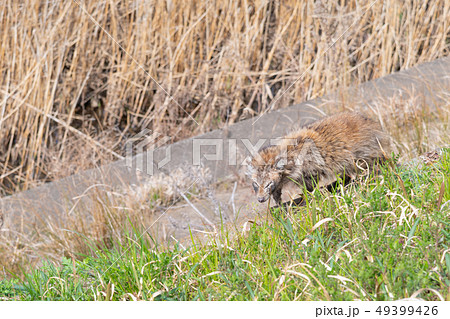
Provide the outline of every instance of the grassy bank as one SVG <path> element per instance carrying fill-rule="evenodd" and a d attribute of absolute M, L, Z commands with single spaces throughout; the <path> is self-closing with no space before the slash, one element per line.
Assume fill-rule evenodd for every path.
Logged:
<path fill-rule="evenodd" d="M 189 248 L 178 246 L 168 249 L 155 247 L 150 237 L 136 229 L 128 228 L 128 240 L 103 251 L 93 248 L 92 256 L 78 260 L 64 258 L 60 267 L 50 263 L 25 274 L 24 279 L 3 280 L 0 284 L 1 299 L 38 300 L 234 300 L 392 300 L 406 298 L 419 298 L 427 300 L 450 300 L 450 152 L 447 148 L 438 162 L 407 166 L 387 165 L 378 176 L 371 174 L 346 187 L 340 187 L 336 193 L 316 190 L 307 195 L 307 206 L 293 207 L 285 211 L 261 212 L 255 220 L 242 230 L 224 229 L 207 243 L 199 243 L 194 238 Z"/>
<path fill-rule="evenodd" d="M 70 258 L 81 255 L 94 256 L 93 251 L 111 249 L 113 240 L 123 243 L 127 240 L 127 230 L 123 226 L 131 223 L 137 227 L 147 227 L 152 224 L 158 216 L 172 205 L 188 205 L 176 189 L 185 190 L 189 188 L 187 195 L 193 200 L 206 197 L 212 199 L 211 203 L 214 207 L 214 186 L 211 182 L 207 172 L 193 168 L 182 167 L 171 173 L 171 177 L 160 175 L 150 179 L 142 178 L 139 187 L 129 187 L 113 189 L 100 184 L 86 189 L 82 195 L 94 205 L 84 206 L 77 202 L 67 207 L 63 224 L 49 218 L 39 219 L 26 230 L 20 228 L 16 231 L 9 230 L 4 226 L 0 230 L 0 279 L 8 278 L 10 273 L 21 275 L 21 269 L 30 270 L 40 265 L 42 260 L 48 260 L 60 264 L 62 257 Z M 420 94 L 407 98 L 396 97 L 387 99 L 380 98 L 372 102 L 370 110 L 362 110 L 369 116 L 379 120 L 385 130 L 392 138 L 393 150 L 399 157 L 399 162 L 405 163 L 429 150 L 445 145 L 450 145 L 450 97 L 444 88 L 435 88 L 436 95 L 442 99 L 431 109 Z M 346 110 L 358 109 L 356 105 L 349 103 L 341 105 Z M 242 179 L 242 187 L 249 187 L 247 180 Z M 29 211 L 36 216 L 42 216 L 40 211 Z"/>

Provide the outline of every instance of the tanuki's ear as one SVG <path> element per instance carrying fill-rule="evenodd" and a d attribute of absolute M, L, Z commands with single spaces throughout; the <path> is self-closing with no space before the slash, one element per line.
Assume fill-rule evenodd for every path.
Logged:
<path fill-rule="evenodd" d="M 241 165 L 243 166 L 247 166 L 251 165 L 252 158 L 251 156 L 247 156 L 244 160 Z"/>
<path fill-rule="evenodd" d="M 248 156 L 242 163 L 241 165 L 243 166 L 245 170 L 245 174 L 249 176 L 251 176 L 255 171 L 255 169 L 251 163 L 252 161 L 252 157 L 250 156 Z"/>
<path fill-rule="evenodd" d="M 275 164 L 275 168 L 278 170 L 284 170 L 286 165 L 287 165 L 287 160 L 286 156 L 281 156 L 277 158 Z"/>

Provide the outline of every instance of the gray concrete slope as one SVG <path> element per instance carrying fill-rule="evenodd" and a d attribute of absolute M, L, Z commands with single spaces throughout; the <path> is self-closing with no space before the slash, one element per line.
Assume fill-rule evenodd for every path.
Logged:
<path fill-rule="evenodd" d="M 403 97 L 420 94 L 424 97 L 426 103 L 431 106 L 440 101 L 442 92 L 450 92 L 450 56 L 398 72 L 353 88 L 342 89 L 326 96 L 265 114 L 259 119 L 248 119 L 230 126 L 222 130 L 217 130 L 153 150 L 153 163 L 161 163 L 170 153 L 170 161 L 159 169 L 153 165 L 154 175 L 160 172 L 171 173 L 175 168 L 193 164 L 195 159 L 194 144 L 217 143 L 223 145 L 223 154 L 219 160 L 206 160 L 205 154 L 213 155 L 218 153 L 216 146 L 201 145 L 200 160 L 203 166 L 209 168 L 215 181 L 238 174 L 239 163 L 249 152 L 244 143 L 254 144 L 260 139 L 265 139 L 267 144 L 269 139 L 282 136 L 293 128 L 319 117 L 326 113 L 332 112 L 335 107 L 345 102 L 362 108 L 371 106 L 377 100 L 391 97 L 401 93 Z M 0 198 L 0 207 L 4 220 L 3 229 L 25 231 L 33 229 L 37 223 L 45 222 L 49 219 L 63 225 L 66 214 L 75 203 L 89 211 L 89 199 L 82 196 L 89 189 L 95 188 L 102 189 L 114 188 L 139 183 L 136 177 L 135 166 L 148 160 L 149 152 L 135 155 L 132 160 L 133 167 L 128 167 L 125 160 L 118 161 L 105 166 L 93 169 L 7 197 Z M 188 214 L 180 223 L 187 223 L 190 219 Z M 235 142 L 237 152 L 230 152 L 233 148 Z"/>

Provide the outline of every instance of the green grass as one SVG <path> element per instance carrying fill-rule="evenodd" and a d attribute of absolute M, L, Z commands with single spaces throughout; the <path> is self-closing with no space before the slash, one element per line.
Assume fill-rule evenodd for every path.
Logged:
<path fill-rule="evenodd" d="M 439 162 L 429 166 L 415 167 L 388 165 L 381 168 L 380 174 L 363 177 L 358 181 L 345 187 L 339 186 L 336 193 L 316 190 L 307 196 L 307 206 L 291 208 L 286 212 L 276 210 L 258 217 L 248 232 L 224 230 L 207 244 L 192 239 L 192 245 L 187 250 L 178 245 L 169 249 L 156 247 L 151 238 L 135 229 L 128 236 L 128 242 L 122 245 L 115 243 L 112 249 L 105 251 L 93 251 L 93 256 L 76 260 L 64 259 L 59 267 L 48 262 L 35 271 L 25 274 L 24 279 L 14 278 L 0 282 L 0 299 L 26 300 L 217 300 L 394 300 L 416 296 L 428 300 L 450 299 L 450 252 L 445 253 L 450 249 L 450 204 L 443 205 L 450 200 L 450 152 L 446 151 Z"/>

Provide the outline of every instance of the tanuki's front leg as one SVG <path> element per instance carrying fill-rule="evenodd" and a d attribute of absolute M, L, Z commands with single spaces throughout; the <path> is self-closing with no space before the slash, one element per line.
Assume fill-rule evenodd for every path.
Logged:
<path fill-rule="evenodd" d="M 281 187 L 279 188 L 274 190 L 272 194 L 272 196 L 274 200 L 278 206 L 281 206 L 282 202 L 281 201 L 282 190 Z"/>

